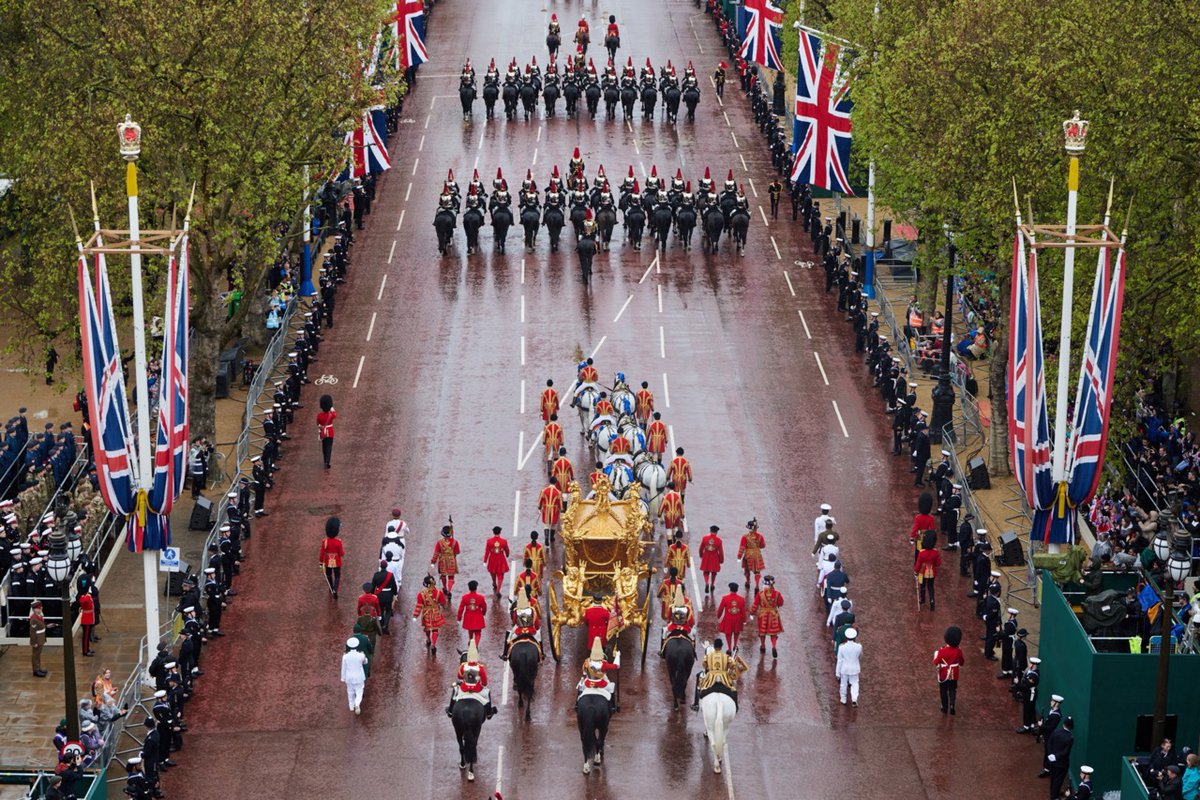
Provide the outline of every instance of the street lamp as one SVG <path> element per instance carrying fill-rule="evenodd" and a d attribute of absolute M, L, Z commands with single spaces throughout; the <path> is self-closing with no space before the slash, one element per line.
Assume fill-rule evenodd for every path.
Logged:
<path fill-rule="evenodd" d="M 79 721 L 77 691 L 70 612 L 70 579 L 73 567 L 82 548 L 78 535 L 68 537 L 61 528 L 55 528 L 49 538 L 50 553 L 48 557 L 47 571 L 52 580 L 60 585 L 61 597 L 61 623 L 63 644 L 65 700 L 68 741 L 79 741 Z"/>
<path fill-rule="evenodd" d="M 1190 536 L 1175 533 L 1172 519 L 1164 518 L 1161 532 L 1153 540 L 1154 552 L 1165 565 L 1162 592 L 1162 606 L 1159 613 L 1161 622 L 1160 633 L 1160 645 L 1152 742 L 1152 747 L 1157 745 L 1165 737 L 1166 713 L 1169 679 L 1169 659 L 1171 652 L 1171 632 L 1173 625 L 1175 584 L 1187 578 L 1191 571 Z"/>
<path fill-rule="evenodd" d="M 955 439 L 952 424 L 955 395 L 951 379 L 950 357 L 951 347 L 951 323 L 953 308 L 953 287 L 957 250 L 949 226 L 945 227 L 948 244 L 948 266 L 946 286 L 945 311 L 941 357 L 937 384 L 932 391 L 933 409 L 929 435 L 931 443 L 942 443 L 944 433 L 951 442 Z"/>

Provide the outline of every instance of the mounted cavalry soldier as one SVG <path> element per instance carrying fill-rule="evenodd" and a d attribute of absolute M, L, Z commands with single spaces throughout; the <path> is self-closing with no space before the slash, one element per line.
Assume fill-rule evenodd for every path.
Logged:
<path fill-rule="evenodd" d="M 732 698 L 736 704 L 738 699 L 737 682 L 741 675 L 748 670 L 748 664 L 739 656 L 731 655 L 723 650 L 724 644 L 720 638 L 716 638 L 706 651 L 702 664 L 702 671 L 697 674 L 695 696 L 692 711 L 699 711 L 699 702 L 702 697 L 714 692 L 725 694 Z"/>
<path fill-rule="evenodd" d="M 453 686 L 449 703 L 446 710 L 447 716 L 453 717 L 454 706 L 460 699 L 476 699 L 485 706 L 487 719 L 493 717 L 497 711 L 490 701 L 490 691 L 487 685 L 484 668 L 480 660 L 476 645 L 471 641 L 464 656 L 464 660 L 460 667 L 456 682 Z"/>
<path fill-rule="evenodd" d="M 505 641 L 501 658 L 507 662 L 512 645 L 521 641 L 528 641 L 537 647 L 539 661 L 544 657 L 541 640 L 541 615 L 537 608 L 530 604 L 529 597 L 523 592 L 519 592 L 517 596 L 516 605 L 514 612 L 514 625 L 505 635 Z"/>
<path fill-rule="evenodd" d="M 693 607 L 691 602 L 684 592 L 683 586 L 680 584 L 675 587 L 673 598 L 670 605 L 670 616 L 668 624 L 662 629 L 660 648 L 660 657 L 665 657 L 665 648 L 667 641 L 673 638 L 685 638 L 694 646 L 695 642 L 693 631 L 695 624 L 695 616 Z"/>

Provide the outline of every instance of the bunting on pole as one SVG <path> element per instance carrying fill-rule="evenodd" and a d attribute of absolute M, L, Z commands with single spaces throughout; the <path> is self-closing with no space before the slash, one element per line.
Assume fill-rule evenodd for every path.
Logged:
<path fill-rule="evenodd" d="M 790 177 L 793 182 L 853 195 L 848 176 L 850 161 L 852 133 L 850 87 L 848 78 L 841 67 L 840 46 L 805 30 L 800 30 L 793 142 L 793 161 Z"/>

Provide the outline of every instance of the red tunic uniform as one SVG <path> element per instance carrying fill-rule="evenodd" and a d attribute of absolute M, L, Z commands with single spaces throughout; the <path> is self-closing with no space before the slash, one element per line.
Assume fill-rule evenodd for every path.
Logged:
<path fill-rule="evenodd" d="M 764 567 L 764 562 L 761 551 L 765 546 L 765 541 L 762 535 L 757 531 L 752 530 L 743 535 L 738 551 L 737 558 L 743 562 L 743 571 L 747 573 L 751 572 L 760 573 Z"/>
<path fill-rule="evenodd" d="M 460 600 L 457 612 L 457 618 L 465 631 L 472 632 L 482 631 L 485 627 L 485 616 L 487 609 L 487 602 L 483 595 L 477 592 L 467 592 Z"/>
<path fill-rule="evenodd" d="M 551 421 L 544 426 L 543 439 L 546 455 L 548 459 L 553 457 L 563 445 L 563 430 L 560 424 L 555 421 Z"/>
<path fill-rule="evenodd" d="M 757 624 L 759 636 L 778 635 L 784 631 L 778 609 L 784 605 L 784 599 L 780 592 L 769 586 L 758 591 L 750 612 L 757 615 Z"/>
<path fill-rule="evenodd" d="M 596 402 L 594 409 L 595 416 L 599 416 L 603 415 L 612 416 L 614 415 L 614 410 L 610 401 L 606 397 Z"/>
<path fill-rule="evenodd" d="M 344 545 L 340 539 L 331 537 L 326 537 L 322 542 L 320 549 L 320 562 L 323 567 L 341 567 L 344 556 Z"/>
<path fill-rule="evenodd" d="M 668 480 L 675 483 L 675 488 L 681 495 L 685 494 L 688 481 L 692 480 L 692 470 L 689 463 L 686 458 L 680 456 L 675 458 L 671 461 L 667 471 L 668 475 Z"/>
<path fill-rule="evenodd" d="M 673 633 L 678 632 L 691 633 L 695 625 L 695 619 L 694 610 L 690 598 L 684 596 L 684 604 L 688 610 L 686 619 L 681 623 L 677 622 L 672 618 L 666 628 L 666 636 L 670 636 Z"/>
<path fill-rule="evenodd" d="M 700 566 L 701 571 L 705 573 L 718 573 L 724 561 L 723 542 L 718 534 L 710 533 L 702 538 L 700 546 L 701 561 Z"/>
<path fill-rule="evenodd" d="M 568 458 L 564 456 L 561 456 L 554 461 L 551 470 L 551 475 L 558 482 L 558 487 L 562 490 L 566 490 L 574 479 L 574 475 L 573 466 Z"/>
<path fill-rule="evenodd" d="M 496 579 L 506 574 L 509 568 L 510 550 L 507 540 L 503 536 L 495 535 L 486 540 L 484 560 L 488 573 Z"/>
<path fill-rule="evenodd" d="M 542 392 L 540 403 L 542 418 L 544 422 L 549 422 L 551 415 L 557 414 L 560 406 L 559 396 L 556 390 L 552 387 L 548 387 Z"/>
<path fill-rule="evenodd" d="M 667 549 L 664 560 L 664 564 L 666 568 L 675 567 L 678 571 L 678 577 L 681 581 L 685 578 L 686 572 L 690 562 L 690 555 L 688 546 L 682 542 L 673 542 Z"/>
<path fill-rule="evenodd" d="M 661 420 L 655 420 L 650 422 L 647 428 L 647 450 L 651 453 L 657 456 L 661 456 L 665 451 L 667 445 L 668 433 L 666 426 Z"/>
<path fill-rule="evenodd" d="M 620 35 L 619 30 L 619 26 L 615 23 L 610 23 L 607 27 L 606 36 L 615 36 L 619 38 Z"/>
<path fill-rule="evenodd" d="M 94 601 L 90 593 L 84 592 L 79 595 L 79 617 L 81 625 L 95 625 Z"/>
<path fill-rule="evenodd" d="M 747 609 L 745 598 L 731 591 L 723 597 L 718 606 L 717 612 L 719 623 L 719 631 L 727 637 L 740 634 L 743 630 L 747 615 Z"/>
<path fill-rule="evenodd" d="M 457 671 L 457 680 L 464 681 L 467 668 L 471 667 L 477 670 L 479 674 L 478 684 L 476 684 L 479 688 L 474 689 L 473 693 L 478 693 L 480 688 L 488 686 L 488 678 L 485 665 L 478 663 L 461 662 Z"/>
<path fill-rule="evenodd" d="M 595 383 L 599 380 L 597 371 L 593 365 L 585 365 L 578 373 L 578 379 L 581 384 L 590 383 Z"/>
<path fill-rule="evenodd" d="M 679 527 L 684 516 L 683 499 L 677 490 L 667 490 L 663 496 L 660 505 L 659 514 L 667 528 L 673 530 Z"/>
<path fill-rule="evenodd" d="M 613 455 L 628 454 L 631 449 L 631 444 L 629 440 L 622 435 L 618 435 L 610 441 L 609 445 L 608 454 Z"/>
<path fill-rule="evenodd" d="M 523 595 L 526 585 L 530 588 L 531 598 L 537 598 L 540 593 L 540 576 L 531 570 L 526 569 L 516 575 L 514 586 L 514 590 L 515 596 L 519 597 Z"/>
<path fill-rule="evenodd" d="M 935 579 L 937 575 L 938 568 L 941 566 L 942 560 L 940 553 L 935 547 L 929 549 L 921 550 L 917 555 L 916 561 L 914 565 L 914 572 L 920 580 Z"/>
<path fill-rule="evenodd" d="M 539 542 L 532 542 L 525 545 L 523 553 L 523 560 L 527 559 L 531 562 L 533 571 L 539 579 L 541 579 L 545 564 L 545 553 L 544 546 Z"/>
<path fill-rule="evenodd" d="M 670 605 L 675 594 L 676 587 L 682 585 L 682 579 L 678 578 L 672 579 L 669 575 L 661 583 L 657 593 L 657 596 L 660 602 L 660 612 L 661 618 L 665 621 L 669 620 L 670 616 Z"/>
<path fill-rule="evenodd" d="M 936 530 L 936 526 L 935 521 L 932 515 L 924 514 L 918 514 L 914 516 L 912 528 L 910 530 L 910 544 L 914 544 L 918 542 L 918 534 L 927 531 L 932 531 Z"/>
<path fill-rule="evenodd" d="M 964 659 L 962 650 L 957 647 L 946 645 L 934 653 L 934 661 L 937 671 L 939 683 L 949 680 L 958 680 L 960 668 Z"/>
<path fill-rule="evenodd" d="M 654 395 L 647 389 L 643 388 L 636 393 L 635 398 L 635 412 L 638 420 L 644 423 L 650 418 L 654 411 Z"/>
<path fill-rule="evenodd" d="M 458 574 L 457 556 L 461 551 L 458 542 L 452 536 L 439 539 L 435 546 L 432 559 L 432 563 L 436 564 L 437 571 L 440 575 L 447 576 Z"/>
<path fill-rule="evenodd" d="M 557 526 L 560 520 L 563 503 L 562 499 L 563 495 L 557 486 L 550 484 L 541 490 L 538 501 L 538 507 L 543 525 L 550 527 Z"/>
<path fill-rule="evenodd" d="M 418 594 L 413 613 L 413 619 L 420 617 L 423 629 L 427 632 L 440 629 L 445 623 L 445 618 L 442 610 L 446 604 L 446 598 L 443 592 L 435 587 L 427 587 Z"/>
<path fill-rule="evenodd" d="M 332 438 L 334 435 L 334 421 L 337 415 L 335 410 L 323 411 L 318 413 L 316 419 L 318 426 L 319 439 Z"/>
<path fill-rule="evenodd" d="M 366 614 L 377 617 L 381 615 L 381 607 L 378 598 L 375 594 L 369 592 L 365 592 L 359 596 L 356 606 L 356 615 L 359 616 Z"/>
<path fill-rule="evenodd" d="M 592 488 L 594 490 L 598 480 L 602 477 L 607 477 L 601 469 L 595 469 L 589 476 L 589 481 Z"/>
<path fill-rule="evenodd" d="M 588 628 L 587 641 L 590 648 L 592 642 L 599 636 L 602 645 L 606 642 L 611 613 L 609 609 L 596 603 L 584 611 L 583 618 Z"/>

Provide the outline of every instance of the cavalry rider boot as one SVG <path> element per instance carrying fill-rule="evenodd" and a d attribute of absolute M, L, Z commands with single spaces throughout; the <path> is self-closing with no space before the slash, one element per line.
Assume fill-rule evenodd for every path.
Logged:
<path fill-rule="evenodd" d="M 489 702 L 486 708 L 486 719 L 491 719 L 497 713 L 497 709 Z"/>

